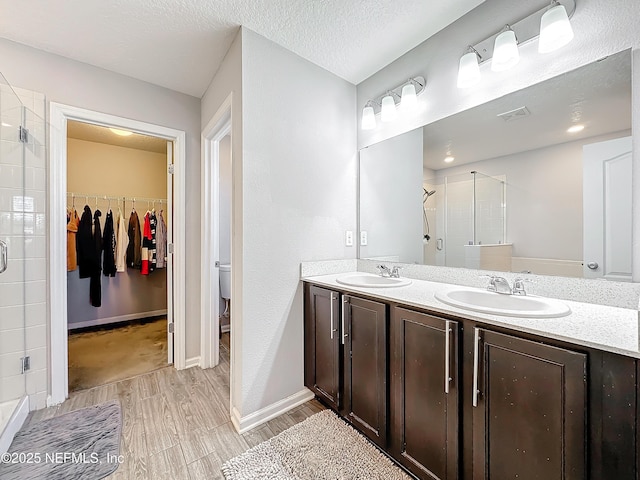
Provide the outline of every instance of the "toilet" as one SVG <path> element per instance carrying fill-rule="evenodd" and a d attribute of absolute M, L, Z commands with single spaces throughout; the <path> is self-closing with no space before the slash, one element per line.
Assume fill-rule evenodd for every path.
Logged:
<path fill-rule="evenodd" d="M 225 301 L 225 311 L 222 316 L 226 315 L 229 309 L 229 305 L 231 294 L 231 264 L 221 264 L 219 268 L 220 295 Z"/>

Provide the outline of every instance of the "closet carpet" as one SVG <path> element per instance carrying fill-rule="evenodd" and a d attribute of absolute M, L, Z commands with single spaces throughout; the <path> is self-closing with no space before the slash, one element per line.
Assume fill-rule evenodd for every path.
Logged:
<path fill-rule="evenodd" d="M 69 391 L 83 390 L 129 378 L 167 366 L 167 318 L 162 318 L 144 322 L 127 324 L 121 327 L 69 334 L 68 348 L 69 362 Z"/>

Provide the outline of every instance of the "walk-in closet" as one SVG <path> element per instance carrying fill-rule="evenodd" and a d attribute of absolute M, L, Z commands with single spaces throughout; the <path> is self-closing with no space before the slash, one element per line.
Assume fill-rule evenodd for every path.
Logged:
<path fill-rule="evenodd" d="M 171 334 L 168 330 L 168 278 L 171 269 L 167 262 L 167 248 L 171 225 L 171 188 L 168 184 L 167 159 L 172 145 L 165 140 L 116 129 L 69 120 L 67 140 L 67 304 L 69 371 L 69 391 L 81 390 L 135 376 L 163 367 L 172 362 Z"/>

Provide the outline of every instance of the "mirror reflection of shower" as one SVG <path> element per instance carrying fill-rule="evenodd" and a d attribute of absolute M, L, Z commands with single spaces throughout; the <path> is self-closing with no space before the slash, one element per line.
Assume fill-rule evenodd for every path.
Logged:
<path fill-rule="evenodd" d="M 423 257 L 426 264 L 454 267 L 476 268 L 483 263 L 502 270 L 502 264 L 498 265 L 492 260 L 498 257 L 510 257 L 509 247 L 502 247 L 506 242 L 506 175 L 490 176 L 474 170 L 468 171 L 429 178 L 423 180 Z M 509 263 L 505 258 L 504 263 Z"/>
<path fill-rule="evenodd" d="M 428 219 L 426 211 L 426 203 L 429 198 L 437 192 L 434 190 L 428 191 L 423 187 L 423 214 L 424 230 L 423 243 L 425 244 L 429 242 L 430 238 L 430 228 Z"/>

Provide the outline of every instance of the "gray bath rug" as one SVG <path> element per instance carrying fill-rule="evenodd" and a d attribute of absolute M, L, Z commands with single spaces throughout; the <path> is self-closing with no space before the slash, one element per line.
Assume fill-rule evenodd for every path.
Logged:
<path fill-rule="evenodd" d="M 342 480 L 361 479 L 407 480 L 411 478 L 396 466 L 360 434 L 330 410 L 324 410 L 225 463 L 221 468 L 227 480 Z"/>
<path fill-rule="evenodd" d="M 118 468 L 121 425 L 121 410 L 118 402 L 114 401 L 79 410 L 46 420 L 27 425 L 17 433 L 7 453 L 3 455 L 0 464 L 0 479 L 5 480 L 77 480 L 96 480 L 101 479 L 114 472 Z"/>

